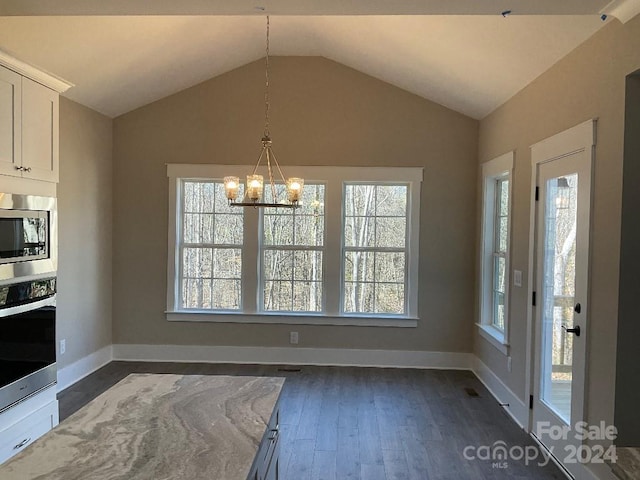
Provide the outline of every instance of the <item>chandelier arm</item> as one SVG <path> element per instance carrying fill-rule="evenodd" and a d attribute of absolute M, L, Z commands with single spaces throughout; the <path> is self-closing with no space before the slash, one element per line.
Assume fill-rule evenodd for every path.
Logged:
<path fill-rule="evenodd" d="M 286 183 L 285 177 L 284 176 L 273 150 L 271 150 L 271 154 L 273 157 L 273 159 L 278 171 L 283 183 Z"/>
<path fill-rule="evenodd" d="M 263 145 L 260 155 L 256 164 L 252 172 L 252 175 L 255 175 L 257 171 L 264 156 L 266 149 L 267 151 L 267 146 L 265 145 Z"/>
<path fill-rule="evenodd" d="M 278 203 L 278 199 L 276 195 L 276 190 L 274 181 L 273 176 L 271 163 L 270 159 L 272 154 L 273 156 L 273 152 L 270 147 L 267 147 L 267 166 L 269 178 L 270 186 L 271 189 L 273 202 Z"/>

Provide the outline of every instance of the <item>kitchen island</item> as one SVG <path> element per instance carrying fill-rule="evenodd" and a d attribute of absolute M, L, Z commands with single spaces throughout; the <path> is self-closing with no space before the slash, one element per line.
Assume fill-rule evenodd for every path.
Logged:
<path fill-rule="evenodd" d="M 277 478 L 278 444 L 278 398 L 284 383 L 284 378 L 161 374 L 132 374 L 89 403 L 50 432 L 0 467 L 0 477 L 4 480 L 135 480 L 196 480 L 200 479 L 235 480 Z"/>

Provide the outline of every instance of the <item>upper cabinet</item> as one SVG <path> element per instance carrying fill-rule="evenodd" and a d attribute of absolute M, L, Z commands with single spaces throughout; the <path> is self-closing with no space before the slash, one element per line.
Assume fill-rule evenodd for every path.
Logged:
<path fill-rule="evenodd" d="M 53 182 L 57 183 L 59 179 L 59 160 L 58 156 L 59 128 L 59 98 L 58 93 L 24 77 L 22 83 L 22 177 Z"/>
<path fill-rule="evenodd" d="M 3 174 L 15 175 L 19 170 L 22 161 L 21 152 L 21 93 L 22 77 L 14 72 L 0 67 L 0 173 Z"/>
<path fill-rule="evenodd" d="M 30 179 L 57 183 L 59 179 L 59 92 L 63 92 L 72 85 L 11 57 L 0 51 L 0 175 L 8 175 Z"/>

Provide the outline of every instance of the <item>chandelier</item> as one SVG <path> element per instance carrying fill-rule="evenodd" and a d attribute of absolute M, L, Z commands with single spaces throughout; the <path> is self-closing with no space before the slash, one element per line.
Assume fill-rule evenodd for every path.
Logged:
<path fill-rule="evenodd" d="M 304 184 L 304 179 L 295 177 L 285 179 L 284 175 L 273 151 L 269 128 L 269 111 L 270 107 L 269 96 L 269 16 L 267 16 L 266 31 L 265 90 L 265 124 L 264 133 L 261 141 L 262 147 L 258 160 L 251 174 L 246 176 L 246 180 L 244 196 L 238 201 L 240 181 L 238 176 L 224 176 L 224 190 L 230 206 L 250 207 L 277 207 L 296 208 L 299 204 Z M 263 159 L 266 164 L 268 179 L 268 186 L 271 192 L 271 202 L 263 202 L 264 176 L 257 173 Z M 279 177 L 279 182 L 285 186 L 286 194 L 281 199 L 274 178 L 274 169 Z"/>

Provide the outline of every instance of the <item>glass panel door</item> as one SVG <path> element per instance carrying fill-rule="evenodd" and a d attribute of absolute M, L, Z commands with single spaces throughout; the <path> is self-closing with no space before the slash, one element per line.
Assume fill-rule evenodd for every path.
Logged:
<path fill-rule="evenodd" d="M 573 349 L 574 335 L 566 330 L 572 329 L 576 291 L 576 256 L 578 175 L 575 173 L 546 180 L 545 216 L 544 247 L 541 312 L 542 316 L 541 397 L 542 401 L 563 420 L 569 425 L 571 419 L 571 409 L 573 370 Z"/>

